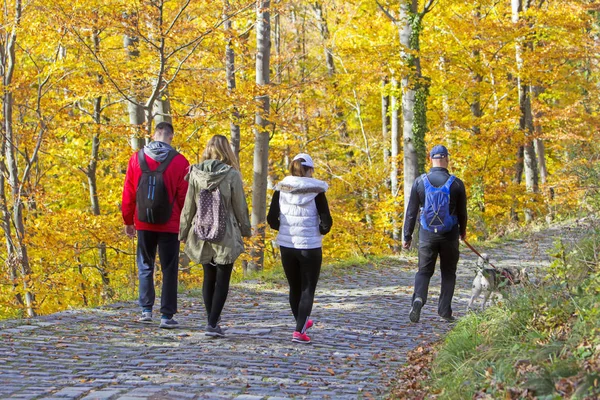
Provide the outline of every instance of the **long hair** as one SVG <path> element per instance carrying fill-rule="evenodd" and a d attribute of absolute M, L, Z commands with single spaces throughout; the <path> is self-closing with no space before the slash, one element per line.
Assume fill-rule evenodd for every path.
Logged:
<path fill-rule="evenodd" d="M 235 169 L 239 171 L 240 169 L 239 164 L 235 155 L 232 150 L 228 140 L 226 136 L 220 135 L 214 135 L 208 142 L 204 151 L 202 155 L 202 161 L 213 159 L 222 161 L 224 163 L 229 165 Z"/>
<path fill-rule="evenodd" d="M 291 175 L 293 176 L 302 177 L 306 177 L 312 168 L 302 165 L 302 161 L 303 162 L 307 161 L 302 158 L 300 158 L 293 161 L 289 164 L 289 170 Z"/>

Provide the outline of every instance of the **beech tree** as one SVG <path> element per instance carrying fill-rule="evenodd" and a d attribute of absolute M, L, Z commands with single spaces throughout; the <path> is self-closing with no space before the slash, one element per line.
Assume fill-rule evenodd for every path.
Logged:
<path fill-rule="evenodd" d="M 256 99 L 257 103 L 256 108 L 254 134 L 255 136 L 253 166 L 252 203 L 251 224 L 253 229 L 254 245 L 251 254 L 252 260 L 248 265 L 249 272 L 263 269 L 266 214 L 266 207 L 268 175 L 269 145 L 269 134 L 267 129 L 270 106 L 270 99 L 266 87 L 270 82 L 270 56 L 271 48 L 270 1 L 257 1 L 257 9 L 256 34 L 257 40 L 256 63 L 256 84 L 261 92 Z"/>
<path fill-rule="evenodd" d="M 474 240 L 502 235 L 509 225 L 527 223 L 521 216 L 551 214 L 558 217 L 595 212 L 593 166 L 597 158 L 594 143 L 600 118 L 596 101 L 600 92 L 597 52 L 599 32 L 597 14 L 579 0 L 521 2 L 515 15 L 511 1 L 391 0 L 248 1 L 140 0 L 134 4 L 113 0 L 78 2 L 9 0 L 3 7 L 5 28 L 0 36 L 0 61 L 3 88 L 0 139 L 0 213 L 5 245 L 0 248 L 0 318 L 49 313 L 71 306 L 93 306 L 136 295 L 135 243 L 123 235 L 119 206 L 132 135 L 137 148 L 144 145 L 157 121 L 171 118 L 176 129 L 175 147 L 193 163 L 198 161 L 208 139 L 217 133 L 232 136 L 253 215 L 254 234 L 242 258 L 252 270 L 278 268 L 280 262 L 273 241 L 277 232 L 264 226 L 271 185 L 286 175 L 291 155 L 307 151 L 316 162 L 315 176 L 330 183 L 327 195 L 335 226 L 323 242 L 324 262 L 395 253 L 401 240 L 402 207 L 415 177 L 424 170 L 428 147 L 443 142 L 452 154 L 451 170 L 465 182 L 469 199 L 469 235 Z M 517 175 L 516 149 L 527 144 L 537 164 L 540 188 L 536 194 L 524 164 Z M 189 288 L 202 283 L 201 268 L 191 262 L 179 279 Z"/>

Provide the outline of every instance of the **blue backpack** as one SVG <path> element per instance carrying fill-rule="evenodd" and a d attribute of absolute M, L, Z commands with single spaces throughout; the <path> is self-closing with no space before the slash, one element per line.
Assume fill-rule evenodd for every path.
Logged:
<path fill-rule="evenodd" d="M 420 222 L 422 227 L 427 230 L 436 233 L 442 233 L 449 232 L 458 222 L 457 216 L 450 214 L 449 204 L 450 200 L 450 188 L 456 177 L 452 174 L 442 187 L 436 187 L 431 184 L 426 174 L 421 175 L 425 188 L 425 200 L 424 205 L 421 210 L 421 215 Z"/>

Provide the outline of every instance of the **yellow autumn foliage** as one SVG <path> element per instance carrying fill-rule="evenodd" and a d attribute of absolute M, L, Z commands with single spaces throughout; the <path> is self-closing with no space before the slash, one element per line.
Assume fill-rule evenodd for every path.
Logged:
<path fill-rule="evenodd" d="M 123 234 L 119 207 L 132 136 L 147 137 L 152 127 L 131 125 L 127 105 L 129 99 L 144 104 L 153 93 L 158 77 L 169 87 L 158 100 L 169 100 L 176 133 L 174 144 L 192 163 L 197 162 L 208 139 L 216 133 L 229 135 L 230 121 L 238 123 L 241 131 L 240 162 L 250 204 L 253 175 L 254 119 L 259 91 L 255 83 L 255 11 L 250 1 L 230 0 L 231 30 L 223 29 L 223 3 L 215 1 L 90 0 L 85 2 L 31 0 L 23 8 L 19 22 L 15 17 L 15 0 L 4 2 L 3 32 L 16 32 L 14 73 L 10 82 L 5 81 L 3 102 L 13 104 L 11 141 L 3 132 L 1 154 L 3 231 L 6 245 L 0 247 L 0 317 L 27 316 L 26 294 L 34 295 L 34 312 L 44 314 L 71 307 L 92 306 L 136 295 L 135 244 Z M 474 240 L 494 237 L 525 223 L 526 210 L 538 221 L 597 211 L 599 61 L 598 13 L 579 1 L 544 2 L 542 9 L 529 9 L 518 26 L 511 22 L 510 2 L 440 0 L 425 18 L 420 36 L 422 72 L 429 84 L 427 148 L 441 142 L 450 148 L 452 171 L 466 182 L 470 213 L 469 234 Z M 396 166 L 402 183 L 402 136 L 397 164 L 392 166 L 389 132 L 382 133 L 382 96 L 402 95 L 388 83 L 392 77 L 399 79 L 408 68 L 402 62 L 398 28 L 373 1 L 322 0 L 329 37 L 324 37 L 311 3 L 298 0 L 281 0 L 271 7 L 271 85 L 266 89 L 271 99 L 269 181 L 272 185 L 285 176 L 289 160 L 298 152 L 309 152 L 317 164 L 315 176 L 331 184 L 327 196 L 335 224 L 324 242 L 325 262 L 392 253 L 399 243 L 393 239 L 394 221 L 401 225 L 404 202 L 402 189 L 392 194 L 389 175 Z M 532 102 L 536 138 L 544 143 L 547 174 L 536 192 L 529 191 L 516 173 L 518 148 L 529 138 L 519 129 L 518 74 L 537 90 Z M 228 92 L 224 56 L 228 39 L 235 53 L 236 89 Z M 267 228 L 265 268 L 278 268 L 277 251 L 271 245 L 276 233 Z M 193 265 L 183 267 L 181 282 L 189 287 L 201 283 L 200 269 Z M 524 38 L 533 45 L 523 50 L 523 68 L 517 69 L 515 44 Z M 398 2 L 379 1 L 393 16 L 398 14 Z M 470 108 L 474 98 L 479 98 L 482 114 L 476 117 Z M 328 70 L 325 48 L 332 52 L 335 71 Z M 135 38 L 133 47 L 125 47 L 124 38 Z M 97 197 L 99 212 L 93 210 L 92 193 Z M 8 126 L 6 110 L 2 114 L 2 126 Z M 29 270 L 23 269 L 25 253 Z M 232 120 L 233 109 L 240 115 Z"/>

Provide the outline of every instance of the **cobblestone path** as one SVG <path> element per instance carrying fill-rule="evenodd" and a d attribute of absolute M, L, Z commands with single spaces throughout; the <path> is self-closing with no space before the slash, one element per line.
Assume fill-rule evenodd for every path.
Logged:
<path fill-rule="evenodd" d="M 439 320 L 435 313 L 439 288 L 439 272 L 432 278 L 430 302 L 424 307 L 420 324 L 410 324 L 408 317 L 416 259 L 387 259 L 373 266 L 333 270 L 324 274 L 319 284 L 313 315 L 316 324 L 309 332 L 314 343 L 307 345 L 291 343 L 293 319 L 289 310 L 285 287 L 247 283 L 233 287 L 224 311 L 222 326 L 227 329 L 225 339 L 210 339 L 203 335 L 204 314 L 200 297 L 180 296 L 178 320 L 183 327 L 173 330 L 158 329 L 158 324 L 145 325 L 135 322 L 140 311 L 134 302 L 87 310 L 71 310 L 26 321 L 5 321 L 0 323 L 0 398 L 41 399 L 237 399 L 357 399 L 384 398 L 398 368 L 404 361 L 407 352 L 424 341 L 436 340 L 451 327 Z M 522 241 L 513 241 L 488 252 L 497 267 L 522 265 L 543 266 L 549 262 L 546 252 L 553 242 L 553 236 L 562 234 L 560 228 Z M 456 316 L 463 316 L 471 285 L 475 256 L 461 245 L 462 253 L 454 307 Z"/>

